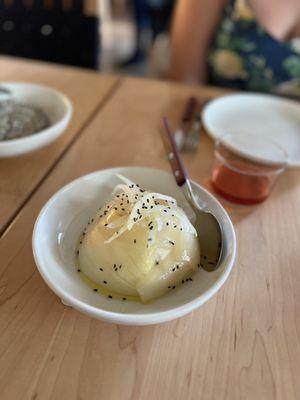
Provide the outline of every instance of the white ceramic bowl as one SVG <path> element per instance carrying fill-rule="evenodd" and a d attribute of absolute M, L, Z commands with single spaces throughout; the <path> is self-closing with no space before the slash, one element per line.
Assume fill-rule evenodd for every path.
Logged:
<path fill-rule="evenodd" d="M 236 241 L 234 229 L 229 216 L 217 200 L 204 189 L 194 182 L 193 188 L 201 204 L 214 212 L 220 222 L 223 231 L 224 249 L 220 266 L 215 272 L 207 272 L 201 269 L 196 271 L 191 285 L 181 287 L 148 304 L 110 299 L 94 291 L 82 281 L 74 265 L 76 246 L 79 237 L 86 223 L 99 207 L 109 200 L 112 190 L 119 181 L 115 174 L 119 173 L 133 180 L 145 188 L 173 196 L 190 216 L 191 212 L 181 192 L 170 173 L 155 169 L 135 167 L 125 167 L 100 171 L 82 177 L 72 182 L 63 188 L 52 197 L 42 209 L 36 222 L 33 234 L 33 253 L 38 268 L 43 278 L 52 290 L 61 298 L 63 302 L 92 317 L 119 324 L 134 325 L 143 325 L 159 323 L 177 318 L 190 312 L 203 304 L 218 291 L 229 275 L 234 263 L 236 251 Z"/>
<path fill-rule="evenodd" d="M 70 100 L 65 95 L 58 91 L 48 87 L 40 85 L 25 83 L 8 83 L 1 83 L 1 87 L 6 88 L 12 92 L 12 98 L 18 101 L 39 107 L 46 113 L 50 121 L 50 126 L 47 128 L 27 137 L 4 141 L 0 141 L 0 157 L 10 157 L 19 155 L 33 151 L 45 146 L 55 140 L 63 133 L 70 121 L 72 113 L 72 105 Z"/>

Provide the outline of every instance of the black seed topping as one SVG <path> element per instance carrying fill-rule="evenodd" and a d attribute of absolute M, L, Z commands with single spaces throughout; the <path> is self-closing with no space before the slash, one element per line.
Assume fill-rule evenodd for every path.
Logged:
<path fill-rule="evenodd" d="M 134 239 L 134 243 L 136 243 L 136 239 Z"/>
<path fill-rule="evenodd" d="M 94 291 L 97 292 L 98 290 L 99 289 L 95 288 Z"/>
<path fill-rule="evenodd" d="M 200 264 L 199 263 L 197 264 L 198 268 L 200 268 Z"/>
<path fill-rule="evenodd" d="M 129 204 L 129 200 L 127 200 L 127 204 Z"/>
<path fill-rule="evenodd" d="M 171 286 L 168 286 L 168 289 L 171 289 Z"/>
<path fill-rule="evenodd" d="M 174 268 L 172 268 L 173 273 L 176 269 L 175 266 Z"/>
<path fill-rule="evenodd" d="M 176 225 L 172 226 L 175 228 L 178 226 Z"/>
<path fill-rule="evenodd" d="M 169 226 L 169 223 L 167 221 L 166 225 Z"/>
<path fill-rule="evenodd" d="M 108 223 L 105 223 L 104 226 L 108 226 Z"/>
<path fill-rule="evenodd" d="M 78 242 L 81 244 L 82 244 L 82 241 Z"/>
<path fill-rule="evenodd" d="M 152 238 L 148 238 L 148 241 L 152 241 Z"/>
<path fill-rule="evenodd" d="M 165 209 L 163 211 L 166 213 L 169 211 Z"/>
<path fill-rule="evenodd" d="M 104 284 L 107 284 L 107 281 L 103 281 Z"/>
<path fill-rule="evenodd" d="M 179 265 L 177 265 L 176 268 L 179 269 Z"/>
<path fill-rule="evenodd" d="M 122 267 L 122 265 L 120 265 L 119 268 L 120 270 Z"/>
<path fill-rule="evenodd" d="M 184 280 L 187 282 L 190 280 L 188 278 Z"/>
<path fill-rule="evenodd" d="M 154 227 L 152 226 L 148 229 L 152 230 Z"/>
<path fill-rule="evenodd" d="M 103 271 L 103 268 L 101 267 L 98 269 L 101 271 Z"/>
<path fill-rule="evenodd" d="M 172 289 L 175 289 L 176 286 L 172 286 Z"/>
<path fill-rule="evenodd" d="M 182 280 L 182 284 L 184 284 L 184 280 Z"/>
<path fill-rule="evenodd" d="M 124 207 L 123 209 L 122 207 L 122 211 L 125 211 Z"/>
<path fill-rule="evenodd" d="M 108 298 L 112 299 L 113 297 L 110 295 L 108 295 Z"/>
<path fill-rule="evenodd" d="M 118 208 L 116 207 L 113 208 L 116 210 L 118 210 Z"/>
<path fill-rule="evenodd" d="M 169 243 L 174 246 L 176 244 L 174 242 L 169 240 Z"/>
<path fill-rule="evenodd" d="M 116 264 L 115 263 L 113 267 L 116 268 Z"/>
<path fill-rule="evenodd" d="M 84 232 L 82 233 L 83 237 L 86 233 Z"/>
<path fill-rule="evenodd" d="M 79 250 L 77 250 L 76 254 L 79 255 Z"/>
<path fill-rule="evenodd" d="M 203 268 L 204 267 L 202 263 L 200 263 L 200 266 Z"/>
<path fill-rule="evenodd" d="M 182 229 L 184 228 L 180 228 L 180 231 L 184 230 Z"/>
<path fill-rule="evenodd" d="M 159 261 L 156 261 L 156 265 L 159 265 Z"/>
<path fill-rule="evenodd" d="M 94 222 L 94 219 L 92 217 L 91 222 Z"/>
<path fill-rule="evenodd" d="M 152 205 L 151 204 L 150 209 L 153 209 L 154 206 Z"/>
<path fill-rule="evenodd" d="M 120 206 L 124 205 L 122 204 L 124 203 L 120 203 Z"/>
<path fill-rule="evenodd" d="M 121 299 L 124 301 L 126 301 L 126 298 L 124 297 Z"/>
<path fill-rule="evenodd" d="M 207 256 L 202 257 L 204 258 L 205 261 L 207 258 Z"/>
<path fill-rule="evenodd" d="M 193 279 L 191 278 L 189 278 L 189 281 L 193 281 Z"/>
<path fill-rule="evenodd" d="M 76 270 L 79 272 L 81 272 L 81 270 L 79 269 Z"/>

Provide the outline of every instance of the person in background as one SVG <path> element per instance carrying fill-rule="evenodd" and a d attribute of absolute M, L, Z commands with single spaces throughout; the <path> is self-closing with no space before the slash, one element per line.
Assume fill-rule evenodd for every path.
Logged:
<path fill-rule="evenodd" d="M 170 78 L 192 83 L 208 82 L 215 85 L 254 91 L 260 91 L 300 97 L 300 0 L 178 0 L 174 16 L 171 38 L 171 45 Z"/>

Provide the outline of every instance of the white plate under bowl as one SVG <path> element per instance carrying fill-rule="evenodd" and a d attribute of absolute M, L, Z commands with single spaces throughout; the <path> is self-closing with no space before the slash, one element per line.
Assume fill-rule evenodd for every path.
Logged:
<path fill-rule="evenodd" d="M 253 145 L 257 145 L 257 137 L 264 137 L 280 145 L 286 152 L 288 156 L 287 164 L 291 167 L 300 167 L 300 103 L 295 101 L 264 94 L 248 93 L 250 94 L 235 94 L 223 96 L 208 103 L 204 108 L 202 112 L 202 119 L 205 129 L 214 140 L 228 134 L 253 134 Z"/>
<path fill-rule="evenodd" d="M 196 183 L 191 184 L 201 204 L 211 210 L 217 217 L 222 227 L 224 245 L 220 268 L 213 272 L 207 272 L 201 269 L 197 270 L 190 285 L 181 287 L 148 304 L 130 301 L 125 302 L 115 299 L 110 299 L 94 291 L 82 281 L 74 265 L 74 257 L 79 236 L 88 221 L 105 202 L 109 200 L 113 189 L 120 180 L 114 174 L 119 173 L 131 179 L 147 189 L 173 196 L 186 211 L 189 215 L 190 211 L 179 188 L 177 187 L 171 174 L 167 172 L 155 169 L 135 167 L 125 167 L 100 171 L 82 177 L 70 183 L 55 194 L 42 209 L 37 219 L 33 234 L 33 251 L 36 264 L 43 278 L 52 290 L 67 304 L 82 312 L 99 319 L 120 324 L 133 325 L 143 325 L 160 323 L 177 318 L 186 314 L 200 306 L 215 294 L 228 277 L 234 263 L 236 251 L 236 241 L 234 229 L 228 214 L 214 197 Z"/>
<path fill-rule="evenodd" d="M 9 90 L 12 92 L 12 99 L 23 103 L 32 105 L 41 108 L 46 114 L 50 121 L 50 126 L 34 134 L 21 138 L 4 141 L 0 141 L 0 157 L 10 157 L 19 155 L 33 151 L 45 146 L 57 139 L 65 130 L 69 123 L 72 113 L 72 105 L 70 100 L 62 93 L 46 86 L 34 84 L 17 82 L 1 82 L 0 86 Z"/>

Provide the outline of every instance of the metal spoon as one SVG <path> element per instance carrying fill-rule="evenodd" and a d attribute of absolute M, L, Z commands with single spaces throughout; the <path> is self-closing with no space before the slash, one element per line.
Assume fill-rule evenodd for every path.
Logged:
<path fill-rule="evenodd" d="M 207 271 L 213 271 L 218 268 L 222 249 L 222 233 L 220 225 L 217 219 L 211 212 L 205 211 L 199 206 L 192 189 L 190 180 L 187 173 L 182 160 L 180 154 L 169 125 L 168 119 L 164 116 L 163 121 L 165 129 L 165 133 L 162 137 L 168 160 L 172 169 L 177 185 L 181 188 L 185 197 L 196 216 L 196 221 L 194 225 L 197 232 L 199 242 L 201 251 L 201 259 L 200 265 Z"/>

